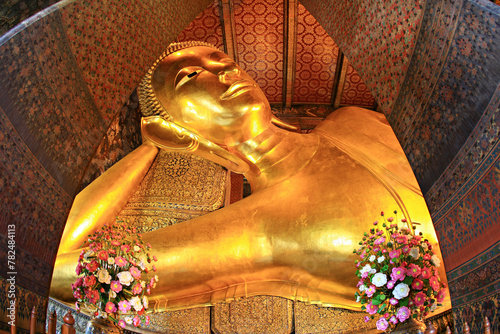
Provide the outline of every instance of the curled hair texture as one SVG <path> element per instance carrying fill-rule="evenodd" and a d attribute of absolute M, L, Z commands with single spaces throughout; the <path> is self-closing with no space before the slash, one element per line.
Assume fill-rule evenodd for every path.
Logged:
<path fill-rule="evenodd" d="M 157 98 L 152 86 L 152 81 L 153 75 L 159 64 L 162 60 L 171 54 L 180 50 L 197 46 L 205 46 L 217 49 L 215 46 L 209 43 L 198 41 L 187 41 L 183 42 L 170 44 L 160 57 L 155 61 L 141 81 L 138 88 L 139 102 L 141 107 L 141 111 L 144 117 L 153 116 L 160 116 L 168 121 L 173 121 L 173 119 L 168 113 Z"/>

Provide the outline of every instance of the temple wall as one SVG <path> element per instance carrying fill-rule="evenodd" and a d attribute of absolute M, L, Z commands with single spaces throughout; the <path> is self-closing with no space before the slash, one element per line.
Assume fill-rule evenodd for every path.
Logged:
<path fill-rule="evenodd" d="M 500 84 L 500 7 L 486 1 L 450 0 L 428 1 L 324 1 L 302 0 L 302 4 L 311 12 L 337 43 L 366 83 L 391 123 L 407 154 L 428 202 L 442 246 L 458 328 L 467 320 L 474 334 L 479 332 L 479 319 L 483 314 L 498 318 L 500 282 L 498 266 L 499 256 L 500 161 L 498 154 Z M 211 1 L 116 0 L 112 1 L 62 1 L 0 37 L 0 200 L 2 207 L 0 218 L 0 257 L 6 259 L 7 224 L 16 225 L 16 282 L 19 288 L 18 315 L 21 327 L 27 328 L 28 313 L 34 304 L 44 309 L 59 239 L 73 198 L 77 192 L 111 164 L 137 145 L 139 138 L 121 133 L 138 133 L 125 120 L 127 115 L 137 115 L 133 92 L 146 69 L 160 53 Z M 7 287 L 7 264 L 3 260 L 0 264 L 0 286 Z M 7 299 L 0 298 L 0 322 L 6 323 Z M 40 312 L 40 325 L 45 316 Z"/>

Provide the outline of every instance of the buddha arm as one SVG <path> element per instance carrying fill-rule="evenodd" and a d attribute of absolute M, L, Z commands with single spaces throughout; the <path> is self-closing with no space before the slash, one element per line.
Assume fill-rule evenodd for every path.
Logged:
<path fill-rule="evenodd" d="M 81 247 L 86 240 L 88 235 L 106 223 L 114 220 L 118 213 L 135 191 L 149 169 L 159 149 L 149 141 L 146 142 L 118 162 L 88 186 L 75 197 L 61 240 L 58 252 L 58 255 L 72 251 Z"/>

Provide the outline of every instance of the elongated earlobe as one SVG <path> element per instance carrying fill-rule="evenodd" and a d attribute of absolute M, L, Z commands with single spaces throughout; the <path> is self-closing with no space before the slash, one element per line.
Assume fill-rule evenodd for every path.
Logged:
<path fill-rule="evenodd" d="M 148 117 L 143 117 L 141 123 L 141 130 L 144 137 L 162 149 L 174 151 L 191 153 L 201 156 L 222 166 L 236 173 L 245 174 L 249 169 L 249 165 L 240 158 L 230 153 L 218 145 L 206 139 L 199 136 L 174 122 L 168 121 L 159 116 L 152 116 Z"/>

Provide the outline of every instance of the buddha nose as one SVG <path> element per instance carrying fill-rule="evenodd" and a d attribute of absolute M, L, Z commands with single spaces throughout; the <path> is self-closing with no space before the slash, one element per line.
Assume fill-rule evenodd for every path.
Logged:
<path fill-rule="evenodd" d="M 235 64 L 230 64 L 232 65 L 227 65 L 218 73 L 219 81 L 223 83 L 228 83 L 226 82 L 231 81 L 238 77 L 239 77 L 240 71 Z"/>

